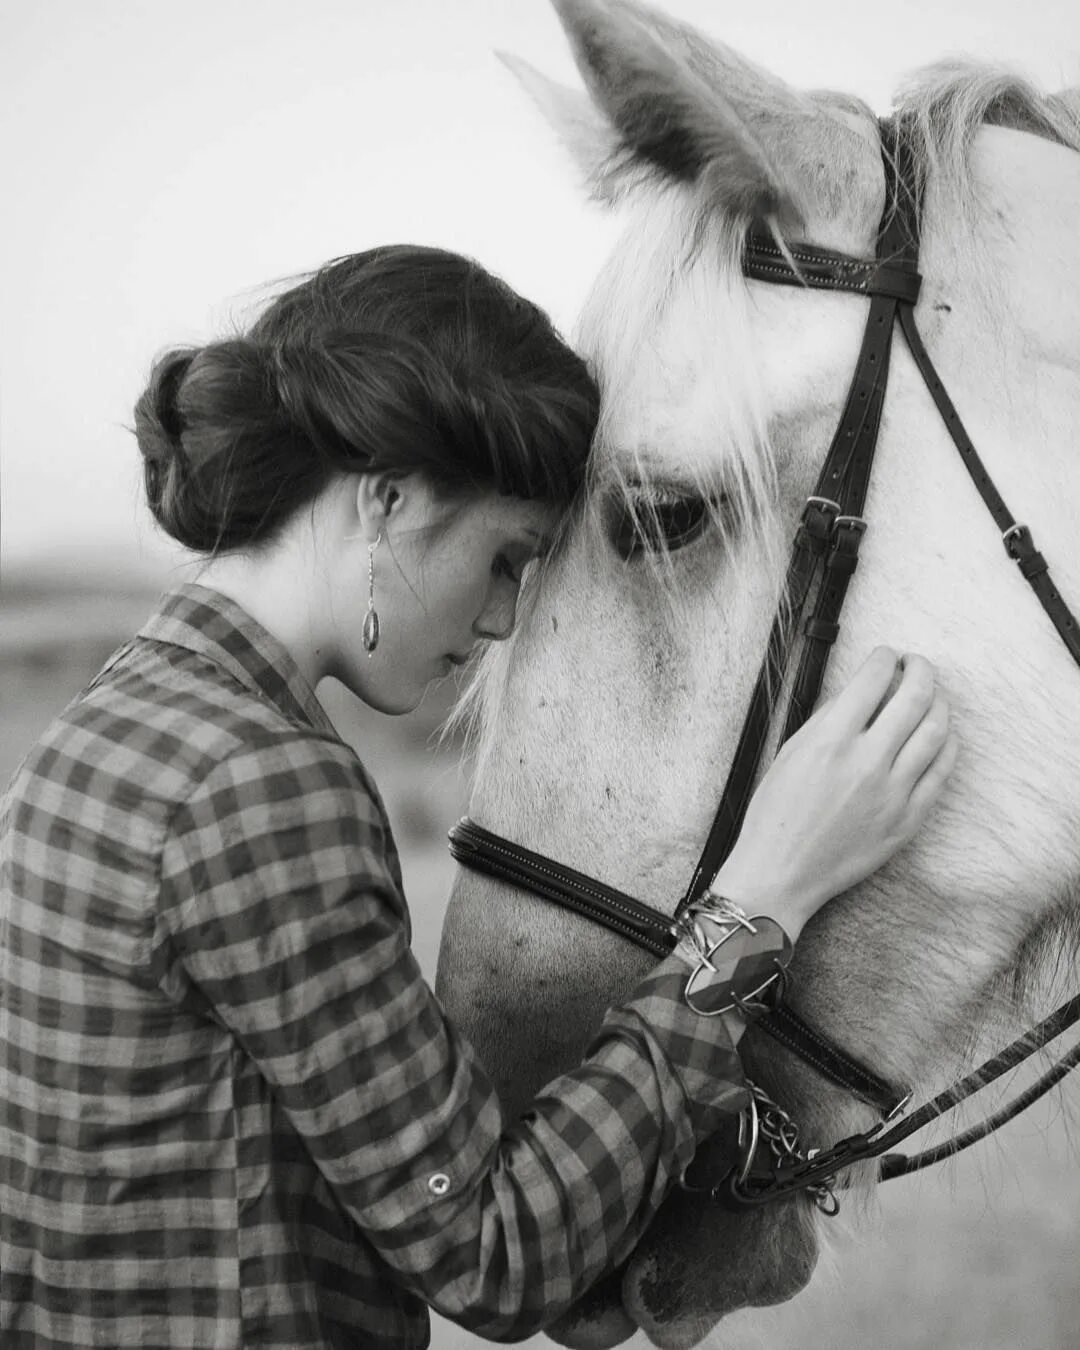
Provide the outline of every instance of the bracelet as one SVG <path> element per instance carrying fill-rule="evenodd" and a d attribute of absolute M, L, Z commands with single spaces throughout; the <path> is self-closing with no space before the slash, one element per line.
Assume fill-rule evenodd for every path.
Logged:
<path fill-rule="evenodd" d="M 707 891 L 699 900 L 692 903 L 670 928 L 677 941 L 676 951 L 693 967 L 683 994 L 688 1007 L 703 1016 L 714 1016 L 735 1009 L 747 1016 L 773 1009 L 781 1001 L 788 982 L 787 969 L 793 953 L 792 941 L 778 922 L 766 915 L 750 916 L 732 899 Z M 768 1002 L 762 998 L 768 992 Z"/>

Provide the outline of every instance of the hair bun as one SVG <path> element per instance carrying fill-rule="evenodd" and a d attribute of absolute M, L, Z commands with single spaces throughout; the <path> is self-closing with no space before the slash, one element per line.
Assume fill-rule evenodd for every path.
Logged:
<path fill-rule="evenodd" d="M 143 461 L 143 474 L 147 502 L 153 515 L 166 532 L 187 547 L 201 548 L 213 543 L 212 536 L 196 510 L 192 510 L 193 487 L 190 458 L 184 442 L 187 422 L 180 409 L 181 387 L 201 348 L 184 348 L 171 350 L 156 361 L 147 385 L 135 406 L 135 435 Z"/>
<path fill-rule="evenodd" d="M 237 503 L 232 479 L 236 461 L 272 495 L 276 492 L 274 469 L 268 447 L 282 449 L 283 412 L 271 392 L 265 353 L 260 345 L 243 336 L 167 351 L 154 365 L 146 388 L 135 406 L 135 433 L 143 459 L 146 499 L 151 511 L 166 533 L 186 547 L 205 554 L 251 542 L 275 519 L 264 501 Z M 287 500 L 277 504 L 279 514 L 289 509 Z"/>
<path fill-rule="evenodd" d="M 155 363 L 147 387 L 135 406 L 135 434 L 144 462 L 161 464 L 183 452 L 182 436 L 185 422 L 179 410 L 179 389 L 199 349 L 186 348 L 169 351 Z"/>

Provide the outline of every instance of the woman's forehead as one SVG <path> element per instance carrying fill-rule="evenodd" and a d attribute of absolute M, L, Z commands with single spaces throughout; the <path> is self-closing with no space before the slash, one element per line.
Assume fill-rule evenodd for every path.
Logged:
<path fill-rule="evenodd" d="M 499 494 L 491 494 L 477 501 L 475 508 L 478 521 L 486 528 L 494 532 L 516 534 L 525 540 L 540 544 L 550 537 L 560 517 L 559 508 L 548 502 L 527 499 Z"/>

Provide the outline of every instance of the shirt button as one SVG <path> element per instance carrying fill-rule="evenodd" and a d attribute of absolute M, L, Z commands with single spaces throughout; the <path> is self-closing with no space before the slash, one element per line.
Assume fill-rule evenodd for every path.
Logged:
<path fill-rule="evenodd" d="M 428 1187 L 432 1194 L 436 1196 L 442 1196 L 446 1194 L 450 1188 L 450 1178 L 444 1173 L 440 1172 L 432 1175 L 428 1181 Z"/>

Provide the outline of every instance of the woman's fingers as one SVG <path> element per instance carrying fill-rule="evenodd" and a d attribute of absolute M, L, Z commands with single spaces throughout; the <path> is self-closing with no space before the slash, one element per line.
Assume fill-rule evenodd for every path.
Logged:
<path fill-rule="evenodd" d="M 891 762 L 899 753 L 905 743 L 928 714 L 935 701 L 935 676 L 933 666 L 923 657 L 910 655 L 903 660 L 903 671 L 899 684 L 881 710 L 873 725 L 867 732 L 867 739 L 872 741 Z"/>
<path fill-rule="evenodd" d="M 921 819 L 929 810 L 936 800 L 955 766 L 959 745 L 958 737 L 953 732 L 946 739 L 937 756 L 917 782 L 909 799 L 909 808 L 913 813 L 915 819 Z"/>
<path fill-rule="evenodd" d="M 898 657 L 894 650 L 886 646 L 877 646 L 847 684 L 821 711 L 826 711 L 831 721 L 835 718 L 839 730 L 851 736 L 863 731 L 886 695 L 895 674 Z"/>
<path fill-rule="evenodd" d="M 893 771 L 901 783 L 905 783 L 912 787 L 928 769 L 943 747 L 949 732 L 949 705 L 944 693 L 938 689 L 934 695 L 928 710 L 900 748 L 893 763 Z"/>
<path fill-rule="evenodd" d="M 892 648 L 876 648 L 845 687 L 785 743 L 755 791 L 736 845 L 717 878 L 717 886 L 736 897 L 742 892 L 758 904 L 778 907 L 795 932 L 828 898 L 852 887 L 879 867 L 913 836 L 944 786 L 956 759 L 956 740 L 948 734 L 948 706 L 944 695 L 935 696 L 933 668 L 922 658 L 908 658 L 896 692 L 889 698 L 898 660 Z"/>

